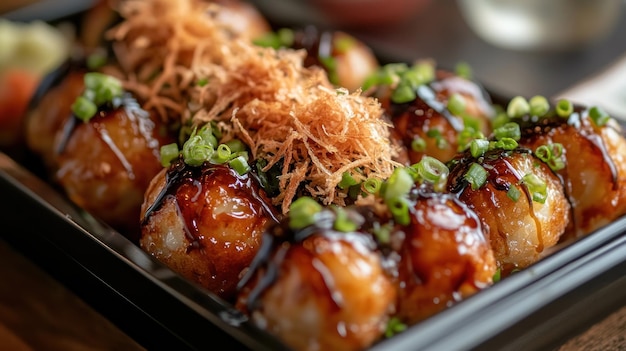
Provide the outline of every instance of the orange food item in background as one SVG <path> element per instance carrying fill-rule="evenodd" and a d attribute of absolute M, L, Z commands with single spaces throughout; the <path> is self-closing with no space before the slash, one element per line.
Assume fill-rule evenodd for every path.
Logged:
<path fill-rule="evenodd" d="M 19 138 L 22 121 L 28 107 L 29 102 L 41 78 L 38 74 L 25 69 L 13 68 L 0 73 L 0 146 L 10 145 L 16 142 Z"/>

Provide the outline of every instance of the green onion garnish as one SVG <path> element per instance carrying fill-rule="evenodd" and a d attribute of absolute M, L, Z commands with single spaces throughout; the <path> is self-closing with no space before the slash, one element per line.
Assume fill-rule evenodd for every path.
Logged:
<path fill-rule="evenodd" d="M 399 84 L 393 92 L 391 96 L 391 100 L 395 103 L 401 104 L 402 103 L 407 103 L 413 101 L 416 97 L 416 93 L 410 85 L 406 84 Z"/>
<path fill-rule="evenodd" d="M 227 144 L 220 144 L 212 155 L 211 158 L 211 162 L 217 164 L 222 164 L 230 160 L 231 156 L 231 151 Z"/>
<path fill-rule="evenodd" d="M 403 197 L 398 197 L 386 201 L 388 207 L 393 217 L 395 222 L 401 225 L 407 225 L 410 223 L 409 208 L 408 200 Z"/>
<path fill-rule="evenodd" d="M 341 189 L 345 189 L 358 184 L 358 182 L 354 179 L 350 173 L 350 172 L 347 171 L 342 174 L 342 179 L 337 186 Z"/>
<path fill-rule="evenodd" d="M 533 97 L 529 100 L 530 110 L 530 114 L 534 116 L 541 117 L 542 117 L 549 111 L 550 107 L 548 100 L 543 96 L 538 95 Z"/>
<path fill-rule="evenodd" d="M 601 127 L 605 125 L 610 119 L 611 118 L 609 114 L 607 113 L 602 109 L 600 107 L 594 106 L 589 109 L 589 116 L 596 126 Z"/>
<path fill-rule="evenodd" d="M 547 186 L 546 182 L 533 173 L 530 173 L 525 175 L 522 179 L 522 183 L 526 186 L 531 195 L 533 201 L 544 204 L 547 197 Z"/>
<path fill-rule="evenodd" d="M 470 151 L 471 155 L 475 158 L 477 158 L 483 155 L 489 148 L 489 141 L 486 139 L 475 139 L 471 141 L 470 146 Z"/>
<path fill-rule="evenodd" d="M 450 97 L 447 103 L 447 108 L 452 114 L 456 115 L 460 115 L 464 113 L 465 111 L 466 106 L 466 102 L 464 97 L 458 93 L 453 93 Z"/>
<path fill-rule="evenodd" d="M 351 220 L 348 216 L 346 211 L 341 207 L 337 206 L 335 209 L 336 218 L 333 224 L 333 228 L 338 231 L 345 232 L 353 232 L 358 228 L 358 224 Z"/>
<path fill-rule="evenodd" d="M 547 164 L 553 171 L 557 171 L 563 169 L 565 166 L 565 162 L 563 158 L 563 148 L 562 144 L 558 143 L 550 143 L 552 144 L 543 145 L 539 146 L 535 151 L 535 155 L 541 160 Z"/>
<path fill-rule="evenodd" d="M 411 149 L 416 152 L 424 152 L 426 149 L 426 141 L 422 138 L 418 136 L 417 136 L 412 140 L 411 145 Z"/>
<path fill-rule="evenodd" d="M 408 171 L 403 167 L 395 168 L 393 172 L 386 182 L 386 185 L 384 189 L 384 199 L 387 200 L 402 197 L 409 193 L 413 185 L 413 179 L 410 175 Z"/>
<path fill-rule="evenodd" d="M 573 110 L 573 105 L 570 100 L 564 99 L 560 99 L 557 103 L 555 107 L 556 112 L 558 116 L 563 117 L 568 117 L 572 114 Z"/>
<path fill-rule="evenodd" d="M 183 146 L 182 154 L 184 159 L 184 162 L 192 166 L 199 166 L 210 159 L 215 150 L 209 144 L 205 143 L 201 136 L 195 135 L 188 139 Z"/>
<path fill-rule="evenodd" d="M 448 173 L 449 175 L 449 170 L 447 166 L 436 158 L 429 156 L 424 156 L 418 163 L 412 166 L 412 168 L 416 169 L 420 179 L 424 180 L 431 183 L 435 184 L 443 179 L 447 179 Z"/>
<path fill-rule="evenodd" d="M 376 178 L 368 178 L 363 184 L 363 188 L 367 193 L 372 194 L 377 194 L 380 190 L 382 185 L 382 181 L 380 179 Z"/>
<path fill-rule="evenodd" d="M 72 105 L 71 109 L 75 116 L 85 122 L 89 121 L 97 112 L 98 108 L 94 102 L 82 96 L 79 96 Z"/>
<path fill-rule="evenodd" d="M 163 167 L 167 167 L 171 164 L 171 160 L 172 161 L 178 157 L 180 152 L 179 153 L 178 145 L 175 143 L 165 145 L 161 146 L 160 151 L 160 153 L 161 163 Z"/>
<path fill-rule="evenodd" d="M 477 190 L 485 184 L 487 179 L 488 173 L 483 166 L 477 163 L 472 163 L 467 171 L 464 175 L 464 179 L 468 181 L 471 186 L 472 190 Z"/>
<path fill-rule="evenodd" d="M 507 192 L 507 196 L 515 202 L 517 202 L 520 196 L 521 196 L 521 192 L 517 187 L 516 185 L 512 184 L 511 184 L 508 191 Z"/>
<path fill-rule="evenodd" d="M 251 168 L 248 163 L 246 157 L 240 155 L 235 158 L 231 159 L 228 164 L 231 168 L 235 170 L 238 174 L 243 175 L 250 171 Z"/>
<path fill-rule="evenodd" d="M 390 338 L 395 335 L 407 329 L 407 325 L 406 324 L 401 322 L 401 320 L 397 317 L 394 317 L 390 318 L 387 324 L 385 332 L 385 336 L 386 338 Z"/>
<path fill-rule="evenodd" d="M 455 73 L 459 76 L 468 80 L 472 79 L 472 69 L 470 65 L 468 63 L 464 62 L 458 62 L 455 67 Z"/>
<path fill-rule="evenodd" d="M 520 96 L 517 96 L 511 99 L 507 107 L 507 115 L 511 118 L 517 118 L 529 113 L 530 111 L 530 105 L 524 97 Z"/>
<path fill-rule="evenodd" d="M 519 124 L 513 122 L 509 122 L 493 130 L 494 135 L 496 140 L 500 140 L 504 138 L 510 138 L 516 141 L 520 140 L 521 136 L 521 130 Z"/>
<path fill-rule="evenodd" d="M 290 205 L 289 218 L 289 226 L 291 229 L 298 230 L 315 223 L 315 215 L 322 210 L 322 206 L 310 197 L 305 196 L 297 199 Z"/>

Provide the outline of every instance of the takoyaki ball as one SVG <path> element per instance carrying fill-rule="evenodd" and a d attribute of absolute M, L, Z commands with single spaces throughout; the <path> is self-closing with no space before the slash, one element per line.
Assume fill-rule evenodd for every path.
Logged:
<path fill-rule="evenodd" d="M 284 226 L 275 226 L 264 238 L 261 253 L 242 282 L 242 288 L 235 307 L 250 315 L 253 322 L 277 336 L 295 350 L 363 350 L 381 338 L 395 303 L 396 291 L 388 275 L 383 269 L 381 256 L 376 250 L 376 245 L 370 235 L 358 232 L 340 232 L 332 228 L 333 215 L 326 216 L 330 210 L 325 210 L 324 218 L 318 218 L 314 225 L 292 232 Z"/>
<path fill-rule="evenodd" d="M 570 206 L 559 178 L 546 164 L 534 156 L 530 150 L 518 148 L 508 151 L 496 148 L 487 152 L 479 158 L 474 158 L 468 153 L 462 154 L 450 162 L 450 174 L 448 180 L 448 189 L 478 215 L 488 238 L 498 265 L 505 275 L 513 269 L 522 269 L 537 261 L 545 250 L 555 245 L 569 223 Z"/>
<path fill-rule="evenodd" d="M 57 132 L 54 146 L 57 168 L 53 179 L 58 182 L 71 200 L 81 207 L 113 227 L 134 241 L 138 238 L 140 209 L 146 189 L 155 175 L 161 171 L 160 147 L 172 141 L 161 127 L 158 120 L 142 109 L 134 99 L 127 95 L 122 98 L 119 106 L 115 107 L 109 106 L 101 107 L 94 117 L 85 123 L 71 114 Z"/>
<path fill-rule="evenodd" d="M 489 95 L 477 83 L 445 70 L 437 70 L 431 73 L 432 77 L 428 78 L 429 63 L 418 63 L 414 66 L 392 74 L 398 75 L 394 86 L 379 86 L 369 93 L 381 100 L 386 114 L 392 123 L 391 136 L 407 149 L 409 164 L 418 163 L 425 154 L 444 162 L 451 160 L 459 151 L 463 151 L 471 139 L 489 134 L 491 130 L 491 122 L 494 112 Z M 423 81 L 416 86 L 411 80 L 413 75 L 420 76 Z"/>
<path fill-rule="evenodd" d="M 226 299 L 231 299 L 234 295 L 241 272 L 248 267 L 259 248 L 262 234 L 268 225 L 275 221 L 273 211 L 258 184 L 250 174 L 240 175 L 228 166 L 205 164 L 201 166 L 188 166 L 181 160 L 158 173 L 149 186 L 142 206 L 140 246 L 147 252 L 183 276 Z"/>
<path fill-rule="evenodd" d="M 543 147 L 558 144 L 562 145 L 562 168 L 555 170 L 564 181 L 566 193 L 573 208 L 573 226 L 565 238 L 577 237 L 587 234 L 600 227 L 609 223 L 626 212 L 626 142 L 621 129 L 615 120 L 609 119 L 607 123 L 600 126 L 590 118 L 590 108 L 577 107 L 572 114 L 563 118 L 553 114 L 535 121 L 520 121 L 522 137 L 519 143 L 533 150 Z M 603 114 L 600 110 L 596 109 L 591 114 Z"/>
<path fill-rule="evenodd" d="M 72 118 L 71 106 L 84 90 L 84 76 L 86 69 L 68 62 L 51 73 L 43 79 L 32 102 L 32 108 L 29 112 L 25 122 L 25 136 L 27 147 L 41 158 L 48 171 L 53 172 L 56 168 L 56 153 L 55 138 L 67 120 Z"/>
<path fill-rule="evenodd" d="M 303 63 L 305 67 L 318 66 L 327 72 L 329 80 L 333 85 L 355 91 L 363 86 L 366 79 L 378 69 L 379 63 L 372 50 L 365 44 L 354 36 L 342 31 L 321 30 L 314 26 L 309 26 L 295 30 L 287 29 L 281 29 L 264 37 L 258 38 L 255 42 L 260 45 L 267 46 L 272 46 L 276 48 L 285 47 L 297 50 L 302 49 L 307 53 Z"/>
<path fill-rule="evenodd" d="M 480 220 L 475 213 L 453 195 L 428 191 L 419 193 L 410 214 L 410 224 L 404 228 L 405 238 L 400 250 L 400 260 L 398 266 L 398 301 L 397 316 L 406 324 L 414 324 L 491 285 L 497 269 L 495 259 L 489 243 L 483 232 Z"/>
<path fill-rule="evenodd" d="M 265 18 L 253 4 L 247 1 L 237 0 L 211 0 L 220 5 L 221 9 L 218 14 L 217 20 L 226 24 L 232 28 L 234 32 L 252 40 L 271 32 L 271 27 Z"/>

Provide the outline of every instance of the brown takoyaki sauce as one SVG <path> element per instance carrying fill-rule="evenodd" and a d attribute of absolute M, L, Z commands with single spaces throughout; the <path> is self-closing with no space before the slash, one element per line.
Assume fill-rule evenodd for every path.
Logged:
<path fill-rule="evenodd" d="M 214 186 L 213 184 L 226 184 L 244 197 L 253 199 L 255 207 L 259 207 L 277 222 L 275 212 L 266 197 L 261 191 L 256 179 L 248 174 L 240 175 L 230 167 L 223 165 L 215 165 L 206 163 L 202 166 L 198 167 L 188 165 L 181 158 L 171 165 L 166 174 L 166 183 L 157 196 L 155 200 L 146 210 L 141 225 L 145 225 L 149 219 L 164 203 L 167 198 L 174 197 L 176 207 L 184 221 L 184 228 L 187 239 L 192 243 L 187 251 L 200 248 L 200 239 L 202 235 L 197 226 L 202 209 L 206 205 L 204 192 Z"/>

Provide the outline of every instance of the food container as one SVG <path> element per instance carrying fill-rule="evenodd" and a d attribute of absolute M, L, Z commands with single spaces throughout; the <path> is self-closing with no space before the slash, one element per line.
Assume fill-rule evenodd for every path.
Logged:
<path fill-rule="evenodd" d="M 8 242 L 63 283 L 147 349 L 202 350 L 220 345 L 224 349 L 289 350 L 280 341 L 254 325 L 230 305 L 170 270 L 113 229 L 67 201 L 60 191 L 43 180 L 41 169 L 25 151 L 10 150 L 9 154 L 0 153 L 0 192 L 3 196 L 0 206 L 4 225 L 0 238 Z M 469 350 L 473 349 L 524 350 L 552 349 L 626 303 L 626 221 L 625 216 L 592 234 L 557 248 L 554 253 L 529 267 L 391 338 L 378 343 L 369 350 Z"/>

